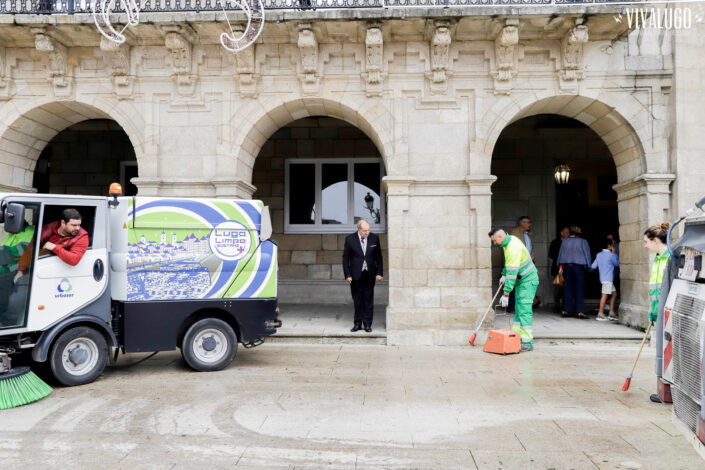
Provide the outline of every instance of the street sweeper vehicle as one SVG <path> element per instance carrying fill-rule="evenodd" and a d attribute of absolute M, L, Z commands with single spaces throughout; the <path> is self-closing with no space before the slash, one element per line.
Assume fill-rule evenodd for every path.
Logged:
<path fill-rule="evenodd" d="M 277 298 L 277 245 L 271 238 L 270 214 L 261 201 L 138 197 L 118 197 L 119 187 L 111 188 L 112 198 L 45 194 L 0 194 L 0 354 L 6 359 L 0 363 L 0 377 L 9 370 L 6 353 L 28 351 L 35 362 L 47 362 L 57 381 L 68 386 L 89 383 L 102 373 L 111 353 L 149 352 L 179 349 L 186 363 L 197 371 L 221 370 L 232 362 L 240 342 L 245 347 L 258 346 L 280 326 Z M 82 256 L 56 256 L 64 248 L 47 251 L 44 238 L 53 231 L 61 240 L 56 245 L 68 246 L 72 237 L 56 228 L 66 216 L 66 209 L 78 210 L 86 247 Z"/>

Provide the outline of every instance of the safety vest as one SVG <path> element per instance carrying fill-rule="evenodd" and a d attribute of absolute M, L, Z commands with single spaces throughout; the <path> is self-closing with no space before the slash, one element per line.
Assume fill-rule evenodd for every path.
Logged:
<path fill-rule="evenodd" d="M 14 234 L 8 234 L 4 240 L 0 243 L 1 249 L 7 249 L 14 259 L 16 260 L 4 266 L 0 266 L 0 274 L 16 271 L 17 262 L 24 252 L 31 241 L 35 231 L 35 226 L 27 225 L 20 233 Z"/>
<path fill-rule="evenodd" d="M 650 314 L 651 318 L 656 318 L 659 304 L 659 298 L 661 291 L 661 287 L 665 270 L 670 256 L 670 254 L 667 250 L 662 254 L 657 254 L 652 265 L 649 283 Z"/>
<path fill-rule="evenodd" d="M 519 278 L 524 279 L 530 276 L 533 277 L 537 276 L 537 271 L 529 252 L 523 243 L 516 237 L 511 235 L 507 235 L 504 241 L 500 246 L 503 248 L 505 259 L 505 265 L 502 273 L 505 277 L 504 292 L 511 292 Z"/>

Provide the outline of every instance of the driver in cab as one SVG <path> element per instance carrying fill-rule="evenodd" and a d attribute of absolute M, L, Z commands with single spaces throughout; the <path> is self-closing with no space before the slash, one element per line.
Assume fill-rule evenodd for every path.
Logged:
<path fill-rule="evenodd" d="M 42 229 L 40 242 L 41 248 L 39 254 L 41 256 L 52 252 L 68 265 L 75 266 L 80 262 L 89 244 L 89 237 L 87 231 L 81 227 L 82 216 L 76 209 L 68 208 L 62 211 L 62 219 L 45 225 Z M 19 262 L 17 274 L 14 279 L 15 284 L 21 276 L 22 277 L 29 266 L 32 258 L 32 251 L 31 247 L 25 251 Z"/>

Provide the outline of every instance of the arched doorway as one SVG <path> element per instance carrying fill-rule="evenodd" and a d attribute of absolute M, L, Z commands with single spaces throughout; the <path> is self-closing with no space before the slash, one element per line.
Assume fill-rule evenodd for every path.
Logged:
<path fill-rule="evenodd" d="M 284 317 L 299 305 L 303 305 L 324 323 L 331 326 L 333 320 L 341 320 L 348 329 L 352 319 L 352 302 L 349 287 L 345 281 L 342 268 L 342 251 L 345 237 L 356 230 L 355 225 L 363 217 L 371 223 L 372 231 L 379 234 L 386 262 L 388 250 L 386 231 L 386 203 L 382 183 L 385 166 L 379 151 L 374 143 L 364 132 L 346 121 L 326 116 L 312 116 L 295 120 L 275 131 L 263 145 L 254 163 L 252 184 L 257 188 L 252 197 L 263 201 L 271 207 L 274 237 L 279 242 L 279 300 L 287 306 L 282 309 Z M 375 291 L 375 325 L 380 331 L 384 324 L 384 310 L 388 301 L 387 281 L 377 284 Z M 298 321 L 315 326 L 315 318 L 308 317 Z"/>
<path fill-rule="evenodd" d="M 11 110 L 6 117 L 7 127 L 0 128 L 0 190 L 16 192 L 49 191 L 73 194 L 106 194 L 104 180 L 119 181 L 122 173 L 125 185 L 131 193 L 136 192 L 136 188 L 130 186 L 129 179 L 136 176 L 137 162 L 141 155 L 139 123 L 137 113 L 127 119 L 125 110 L 121 110 L 122 104 L 97 102 L 98 107 L 74 101 L 25 103 Z M 110 114 L 101 108 L 111 109 Z"/>
<path fill-rule="evenodd" d="M 125 196 L 136 195 L 137 187 L 129 181 L 138 175 L 134 149 L 126 133 L 115 121 L 104 119 L 91 119 L 72 125 L 58 133 L 43 149 L 37 161 L 33 179 L 33 187 L 40 193 L 96 195 L 107 195 L 107 189 L 112 182 L 118 182 L 122 185 Z"/>
<path fill-rule="evenodd" d="M 554 293 L 549 246 L 564 226 L 579 225 L 591 248 L 591 260 L 600 250 L 607 234 L 618 234 L 617 194 L 613 188 L 617 181 L 617 170 L 609 149 L 602 139 L 588 126 L 575 119 L 553 114 L 539 114 L 520 119 L 507 126 L 499 136 L 492 157 L 492 174 L 498 177 L 492 188 L 492 219 L 494 224 L 511 229 L 518 225 L 518 217 L 527 216 L 532 220 L 531 237 L 535 261 L 541 280 L 538 293 L 543 305 L 556 310 Z M 601 296 L 599 278 L 595 272 L 586 276 L 585 291 L 589 310 L 593 309 Z M 554 178 L 554 167 L 566 163 L 571 169 L 569 183 L 558 184 Z M 498 279 L 503 261 L 500 250 L 495 248 L 493 255 L 493 279 Z"/>

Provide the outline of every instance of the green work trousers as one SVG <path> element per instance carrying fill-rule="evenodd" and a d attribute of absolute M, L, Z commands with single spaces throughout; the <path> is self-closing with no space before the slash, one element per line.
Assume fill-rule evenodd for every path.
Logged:
<path fill-rule="evenodd" d="M 526 277 L 519 279 L 515 285 L 515 297 L 516 301 L 515 308 L 515 315 L 512 327 L 512 330 L 520 334 L 522 344 L 533 346 L 533 303 L 539 283 L 538 277 L 535 272 Z"/>

